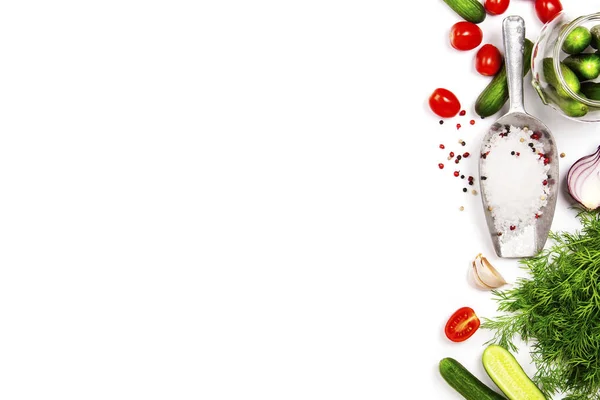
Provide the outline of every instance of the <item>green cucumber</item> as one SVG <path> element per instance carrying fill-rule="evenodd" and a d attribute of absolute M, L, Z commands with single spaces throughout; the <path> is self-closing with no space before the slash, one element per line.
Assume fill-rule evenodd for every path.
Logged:
<path fill-rule="evenodd" d="M 482 117 L 488 117 L 500 111 L 509 98 L 508 85 L 506 74 L 506 68 L 504 64 L 500 71 L 496 74 L 492 80 L 479 96 L 476 101 L 475 106 L 475 110 L 478 115 Z M 525 38 L 524 49 L 524 65 L 523 76 L 527 75 L 531 67 L 531 58 L 533 47 L 533 43 L 529 40 Z"/>
<path fill-rule="evenodd" d="M 592 37 L 590 45 L 595 49 L 600 49 L 600 25 L 596 25 L 590 29 L 590 32 Z"/>
<path fill-rule="evenodd" d="M 439 364 L 439 371 L 444 380 L 467 400 L 507 400 L 502 396 L 494 391 L 483 383 L 476 377 L 469 372 L 465 367 L 453 358 L 443 358 Z"/>
<path fill-rule="evenodd" d="M 586 105 L 576 100 L 571 98 L 567 98 L 560 96 L 554 88 L 549 87 L 547 93 L 548 97 L 568 116 L 577 118 L 585 116 L 589 111 L 589 107 Z"/>
<path fill-rule="evenodd" d="M 485 369 L 489 376 L 503 393 L 511 400 L 546 400 L 545 396 L 526 374 L 516 359 L 509 351 L 502 347 L 497 345 L 490 345 L 483 351 L 482 361 Z"/>
<path fill-rule="evenodd" d="M 581 84 L 581 93 L 583 93 L 588 99 L 596 101 L 600 101 L 600 83 L 592 82 L 585 82 Z"/>
<path fill-rule="evenodd" d="M 486 14 L 485 10 L 483 6 L 479 1 L 475 0 L 444 0 L 444 2 L 450 6 L 457 14 L 467 21 L 477 24 L 482 22 L 486 19 Z"/>
<path fill-rule="evenodd" d="M 564 64 L 568 67 L 576 74 L 580 81 L 592 80 L 600 76 L 600 56 L 594 53 L 583 53 L 581 54 L 571 55 L 563 60 Z"/>
<path fill-rule="evenodd" d="M 569 54 L 576 54 L 580 53 L 586 49 L 590 44 L 592 40 L 592 36 L 589 30 L 586 27 L 580 26 L 571 31 L 564 41 L 562 47 L 563 51 Z"/>
<path fill-rule="evenodd" d="M 570 96 L 562 85 L 559 84 L 558 78 L 555 72 L 552 58 L 545 58 L 543 61 L 543 71 L 546 81 L 555 88 L 560 96 L 566 98 L 570 98 Z M 580 82 L 575 73 L 561 61 L 560 65 L 562 74 L 565 82 L 570 89 L 574 92 L 578 92 L 580 89 Z"/>

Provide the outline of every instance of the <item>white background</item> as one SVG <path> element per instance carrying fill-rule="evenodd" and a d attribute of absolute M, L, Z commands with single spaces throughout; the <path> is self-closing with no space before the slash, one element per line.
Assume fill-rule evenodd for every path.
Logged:
<path fill-rule="evenodd" d="M 478 76 L 473 67 L 474 52 L 457 52 L 448 45 L 448 30 L 459 18 L 440 1 L 265 1 L 6 1 L 0 8 L 0 393 L 2 399 L 406 399 L 459 399 L 437 374 L 437 363 L 445 356 L 455 357 L 488 384 L 479 359 L 489 332 L 480 331 L 464 344 L 449 343 L 442 333 L 447 317 L 460 306 L 469 305 L 483 318 L 496 314 L 489 293 L 476 290 L 466 282 L 468 263 L 482 251 L 511 282 L 519 273 L 516 262 L 496 259 L 487 236 L 479 197 L 463 193 L 449 166 L 441 172 L 436 165 L 446 159 L 438 144 L 457 150 L 459 137 L 468 143 L 464 149 L 473 153 L 493 117 L 469 126 L 474 99 L 490 79 Z M 561 160 L 562 175 L 576 158 L 594 151 L 596 126 L 569 122 L 543 106 L 527 86 L 526 108 L 547 123 L 567 157 Z M 469 114 L 440 126 L 425 102 L 435 87 L 448 87 L 458 95 Z M 534 16 L 532 2 L 514 0 L 508 12 L 525 16 L 529 39 L 535 39 L 541 25 Z M 559 199 L 554 229 L 573 229 L 578 226 L 566 198 Z M 501 46 L 501 17 L 489 17 L 482 25 L 486 42 Z M 475 175 L 475 157 L 460 165 L 464 172 Z M 520 356 L 528 371 L 526 352 Z"/>

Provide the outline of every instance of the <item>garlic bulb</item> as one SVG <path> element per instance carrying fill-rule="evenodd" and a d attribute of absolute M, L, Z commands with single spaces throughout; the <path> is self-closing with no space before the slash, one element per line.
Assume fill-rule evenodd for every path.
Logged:
<path fill-rule="evenodd" d="M 480 288 L 489 290 L 499 288 L 507 283 L 497 270 L 496 270 L 482 254 L 478 254 L 472 264 L 472 268 L 471 270 L 474 281 Z"/>

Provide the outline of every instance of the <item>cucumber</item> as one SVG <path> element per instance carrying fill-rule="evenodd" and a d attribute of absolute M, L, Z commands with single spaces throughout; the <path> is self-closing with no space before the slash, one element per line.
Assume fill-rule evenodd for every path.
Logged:
<path fill-rule="evenodd" d="M 506 68 L 504 64 L 501 69 L 478 97 L 475 104 L 475 110 L 478 115 L 482 117 L 487 117 L 499 112 L 509 98 L 507 77 L 506 76 Z M 525 38 L 524 49 L 524 65 L 523 76 L 527 75 L 531 66 L 531 58 L 533 47 L 533 43 L 529 40 Z"/>
<path fill-rule="evenodd" d="M 569 56 L 563 60 L 564 64 L 568 67 L 576 74 L 580 81 L 592 80 L 600 76 L 600 55 L 593 53 L 583 53 Z"/>
<path fill-rule="evenodd" d="M 600 49 L 600 25 L 596 25 L 590 29 L 590 32 L 592 37 L 590 45 L 595 49 Z"/>
<path fill-rule="evenodd" d="M 588 99 L 596 101 L 600 101 L 600 83 L 592 82 L 586 82 L 581 84 L 581 93 L 583 93 Z"/>
<path fill-rule="evenodd" d="M 569 54 L 576 54 L 580 53 L 586 49 L 590 44 L 592 40 L 592 36 L 589 30 L 583 26 L 579 26 L 570 32 L 564 41 L 562 47 L 563 51 Z"/>
<path fill-rule="evenodd" d="M 444 2 L 450 6 L 457 14 L 467 21 L 477 24 L 482 22 L 486 19 L 486 14 L 485 10 L 483 6 L 479 1 L 475 0 L 444 0 Z"/>
<path fill-rule="evenodd" d="M 545 396 L 526 374 L 516 359 L 509 351 L 498 345 L 489 345 L 483 352 L 482 360 L 485 370 L 494 382 L 510 400 L 546 400 Z"/>
<path fill-rule="evenodd" d="M 467 400 L 507 400 L 503 396 L 492 390 L 473 375 L 461 364 L 453 358 L 443 358 L 439 364 L 439 371 L 444 380 Z"/>
<path fill-rule="evenodd" d="M 574 99 L 570 98 L 565 98 L 559 95 L 555 89 L 549 86 L 547 93 L 548 97 L 568 116 L 577 118 L 585 116 L 589 111 L 589 107 L 586 105 Z"/>
<path fill-rule="evenodd" d="M 563 86 L 559 84 L 558 78 L 555 72 L 553 65 L 553 58 L 545 58 L 543 61 L 543 71 L 546 81 L 556 89 L 559 96 L 566 98 L 570 98 L 569 94 L 566 91 Z M 560 64 L 562 74 L 565 81 L 569 88 L 574 92 L 578 92 L 580 89 L 580 82 L 574 72 L 562 62 Z"/>

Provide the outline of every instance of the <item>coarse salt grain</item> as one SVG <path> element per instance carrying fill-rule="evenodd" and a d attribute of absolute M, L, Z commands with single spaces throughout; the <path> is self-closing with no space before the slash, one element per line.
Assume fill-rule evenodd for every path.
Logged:
<path fill-rule="evenodd" d="M 487 153 L 486 158 L 481 160 L 481 175 L 488 179 L 482 180 L 481 187 L 482 194 L 485 198 L 495 222 L 494 228 L 502 234 L 502 240 L 518 247 L 524 237 L 531 235 L 530 227 L 535 223 L 535 214 L 541 214 L 541 209 L 546 206 L 550 188 L 543 184 L 544 180 L 548 180 L 549 164 L 544 162 L 543 149 L 543 144 L 536 140 L 530 140 L 526 130 L 511 126 L 501 128 L 484 147 L 483 153 Z M 511 231 L 510 226 L 516 227 Z"/>

